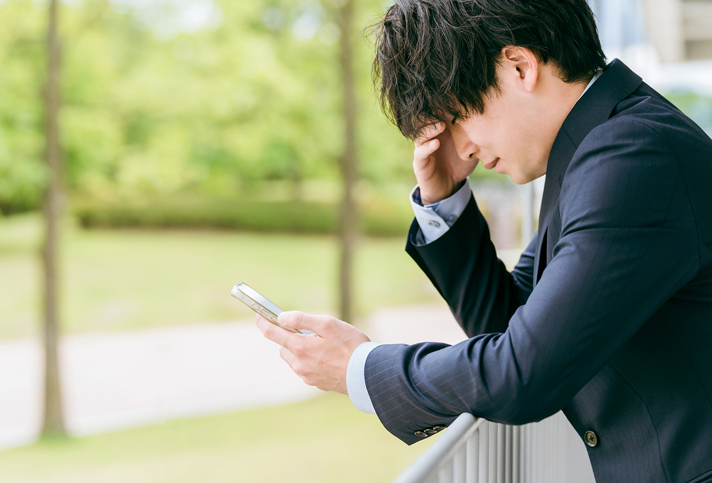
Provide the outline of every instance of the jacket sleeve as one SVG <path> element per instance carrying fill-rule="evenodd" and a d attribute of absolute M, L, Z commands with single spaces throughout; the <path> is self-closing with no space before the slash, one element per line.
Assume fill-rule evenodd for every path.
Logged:
<path fill-rule="evenodd" d="M 463 411 L 494 421 L 518 425 L 540 420 L 560 410 L 652 316 L 667 301 L 694 276 L 699 267 L 699 252 L 694 219 L 678 164 L 665 145 L 645 126 L 630 120 L 609 121 L 606 131 L 596 128 L 583 142 L 568 168 L 560 196 L 563 234 L 554 248 L 554 255 L 525 304 L 517 309 L 504 333 L 479 335 L 454 346 L 432 343 L 378 346 L 368 357 L 365 371 L 367 387 L 376 412 L 387 429 L 408 444 L 421 440 L 413 432 L 438 425 L 447 425 Z"/>
<path fill-rule="evenodd" d="M 468 337 L 490 332 L 504 332 L 513 313 L 528 297 L 532 290 L 534 254 L 536 243 L 536 235 L 522 255 L 518 264 L 512 273 L 508 272 L 502 261 L 498 259 L 495 249 L 491 241 L 487 224 L 470 194 L 470 201 L 457 221 L 443 236 L 428 244 L 423 243 L 418 223 L 414 221 L 409 232 L 406 250 L 429 278 L 448 304 L 454 316 Z"/>

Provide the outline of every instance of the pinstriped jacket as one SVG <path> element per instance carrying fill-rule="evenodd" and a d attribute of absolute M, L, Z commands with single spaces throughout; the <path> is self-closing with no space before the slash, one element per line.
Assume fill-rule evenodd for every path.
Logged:
<path fill-rule="evenodd" d="M 485 222 L 473 197 L 459 219 L 446 234 L 428 245 L 419 244 L 417 222 L 411 226 L 406 249 L 438 289 L 470 339 L 452 346 L 436 343 L 379 346 L 368 355 L 365 370 L 367 388 L 379 418 L 389 431 L 409 445 L 421 439 L 414 433 L 449 423 L 462 412 L 511 425 L 539 421 L 562 409 L 580 436 L 595 434 L 595 445 L 587 447 L 597 482 L 712 482 L 712 140 L 697 126 L 618 60 L 612 62 L 570 112 L 557 137 L 550 153 L 538 232 L 511 274 L 497 258 Z"/>

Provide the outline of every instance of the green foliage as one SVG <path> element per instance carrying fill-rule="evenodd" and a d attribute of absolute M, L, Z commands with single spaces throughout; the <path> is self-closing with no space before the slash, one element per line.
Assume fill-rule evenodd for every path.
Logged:
<path fill-rule="evenodd" d="M 89 203 L 77 206 L 73 211 L 82 226 L 86 228 L 204 228 L 298 233 L 335 234 L 339 229 L 338 205 L 330 202 L 304 201 L 299 200 L 259 201 L 239 199 L 220 199 L 194 196 L 190 197 L 182 196 L 135 202 Z M 412 213 L 409 208 L 382 201 L 362 206 L 360 217 L 362 232 L 370 236 L 404 236 L 412 219 Z"/>
<path fill-rule="evenodd" d="M 709 133 L 712 133 L 712 97 L 706 97 L 690 91 L 675 91 L 665 95 L 671 102 Z"/>
<path fill-rule="evenodd" d="M 329 1 L 271 0 L 243 2 L 215 1 L 221 13 L 221 22 L 192 32 L 166 36 L 132 12 L 119 9 L 108 0 L 86 0 L 61 7 L 61 35 L 63 42 L 61 137 L 67 168 L 67 185 L 70 192 L 101 198 L 110 194 L 137 197 L 221 189 L 220 178 L 249 182 L 273 179 L 301 180 L 318 178 L 337 179 L 338 159 L 342 149 L 341 90 L 335 8 Z M 0 33 L 0 189 L 0 210 L 6 212 L 24 211 L 38 205 L 44 180 L 41 90 L 45 75 L 44 35 L 46 10 L 35 0 L 0 1 L 0 14 L 6 27 Z M 377 111 L 370 81 L 371 45 L 362 39 L 360 31 L 355 39 L 360 106 L 362 175 L 375 182 L 410 178 L 410 147 Z M 367 26 L 382 8 L 380 1 L 360 1 L 358 23 Z"/>
<path fill-rule="evenodd" d="M 195 228 L 240 229 L 244 230 L 319 233 L 332 233 L 336 225 L 336 207 L 330 204 L 310 202 L 288 202 L 284 201 L 224 203 L 219 201 L 188 201 L 179 198 L 178 200 L 164 200 L 148 204 L 131 204 L 127 203 L 101 205 L 94 203 L 75 209 L 75 213 L 81 225 L 86 228 Z"/>
<path fill-rule="evenodd" d="M 271 180 L 338 179 L 338 157 L 343 147 L 341 106 L 342 80 L 338 65 L 339 34 L 333 0 L 296 0 L 214 1 L 221 14 L 219 20 L 191 32 L 161 29 L 157 21 L 171 16 L 158 13 L 149 21 L 133 10 L 117 8 L 116 0 L 76 0 L 61 7 L 63 49 L 61 134 L 70 193 L 90 199 L 156 197 L 189 192 L 231 197 L 234 186 Z M 0 194 L 0 212 L 8 214 L 38 207 L 46 174 L 43 162 L 43 108 L 41 94 L 45 77 L 45 47 L 46 11 L 37 0 L 0 1 L 0 15 L 4 26 L 0 33 Z M 370 75 L 373 47 L 362 29 L 376 21 L 384 8 L 381 0 L 358 0 L 355 39 L 355 79 L 358 93 L 360 175 L 381 190 L 394 180 L 412 182 L 412 148 L 378 110 Z M 712 129 L 712 101 L 692 93 L 671 93 L 670 98 L 706 129 Z M 487 175 L 482 169 L 475 171 L 475 177 Z"/>
<path fill-rule="evenodd" d="M 38 206 L 45 173 L 41 160 L 42 148 L 42 116 L 40 95 L 43 76 L 39 75 L 43 59 L 42 22 L 31 2 L 5 2 L 0 5 L 0 16 L 4 25 L 0 32 L 0 134 L 0 215 L 27 210 Z"/>

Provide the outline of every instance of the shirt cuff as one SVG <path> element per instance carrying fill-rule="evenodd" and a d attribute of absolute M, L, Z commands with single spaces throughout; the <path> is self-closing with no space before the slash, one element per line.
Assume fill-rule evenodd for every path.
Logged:
<path fill-rule="evenodd" d="M 347 368 L 346 381 L 349 398 L 356 408 L 365 413 L 372 414 L 377 414 L 368 393 L 365 378 L 365 366 L 366 360 L 370 352 L 380 344 L 372 342 L 365 342 L 358 346 L 351 356 Z"/>
<path fill-rule="evenodd" d="M 453 195 L 434 204 L 423 206 L 418 202 L 419 198 L 419 186 L 417 185 L 411 192 L 410 197 L 411 203 L 415 216 L 424 238 L 426 244 L 434 241 L 446 233 L 464 211 L 470 199 L 471 193 L 469 182 L 469 178 L 467 178 L 462 186 Z"/>

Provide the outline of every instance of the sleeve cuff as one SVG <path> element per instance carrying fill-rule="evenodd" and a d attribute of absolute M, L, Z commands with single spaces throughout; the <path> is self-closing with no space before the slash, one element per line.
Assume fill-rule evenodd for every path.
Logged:
<path fill-rule="evenodd" d="M 377 414 L 368 393 L 365 378 L 365 366 L 366 360 L 370 352 L 380 344 L 372 342 L 364 342 L 356 348 L 352 354 L 347 367 L 346 383 L 349 397 L 356 408 L 365 413 L 372 414 Z"/>
<path fill-rule="evenodd" d="M 469 183 L 469 178 L 467 178 L 461 187 L 451 196 L 432 205 L 423 206 L 416 201 L 419 199 L 419 186 L 416 185 L 410 195 L 410 199 L 416 220 L 421 230 L 425 243 L 430 243 L 436 240 L 448 231 L 448 230 L 462 214 L 469 201 L 471 194 Z"/>

